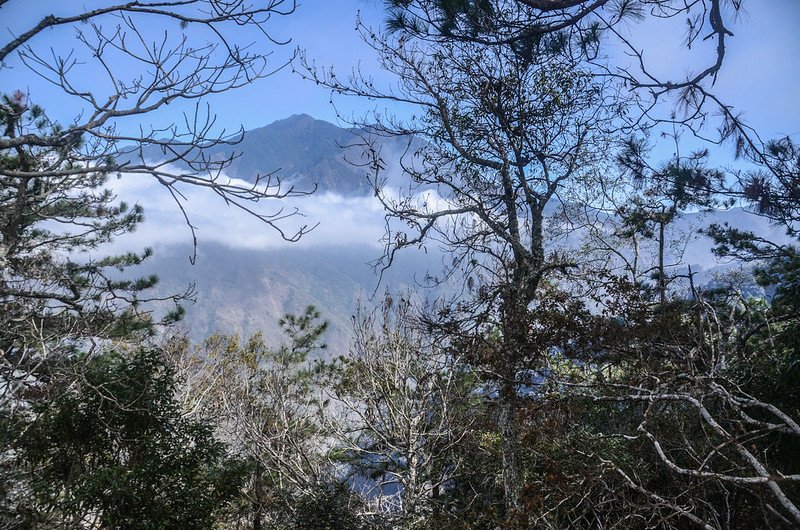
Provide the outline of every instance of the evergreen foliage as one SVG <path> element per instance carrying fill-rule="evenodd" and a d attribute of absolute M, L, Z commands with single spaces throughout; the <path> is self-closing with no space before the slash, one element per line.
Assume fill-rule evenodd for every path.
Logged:
<path fill-rule="evenodd" d="M 100 256 L 114 237 L 133 231 L 144 218 L 141 206 L 128 207 L 105 188 L 108 170 L 91 171 L 80 157 L 81 135 L 54 146 L 33 143 L 0 150 L 0 263 L 0 358 L 0 525 L 10 528 L 57 527 L 98 524 L 103 527 L 150 528 L 195 528 L 209 526 L 214 515 L 239 488 L 238 466 L 225 458 L 225 447 L 213 437 L 208 426 L 183 419 L 175 394 L 174 372 L 159 349 L 142 345 L 151 339 L 158 323 L 145 307 L 147 291 L 156 284 L 156 276 L 130 280 L 125 271 L 146 259 L 151 253 Z M 6 139 L 58 135 L 63 130 L 20 92 L 2 98 L 0 117 Z M 178 306 L 162 322 L 169 323 L 182 315 Z M 114 161 L 104 160 L 106 169 Z M 168 297 L 177 302 L 182 296 Z"/>
<path fill-rule="evenodd" d="M 180 405 L 174 398 L 175 374 L 159 350 L 144 350 L 121 352 L 112 350 L 92 357 L 84 364 L 80 379 L 53 400 L 35 404 L 28 424 L 18 426 L 21 463 L 31 490 L 24 510 L 32 516 L 21 526 L 78 525 L 82 522 L 105 528 L 153 529 L 160 528 L 209 528 L 239 490 L 243 469 L 242 464 L 226 457 L 226 446 L 213 438 L 210 425 L 183 418 Z"/>

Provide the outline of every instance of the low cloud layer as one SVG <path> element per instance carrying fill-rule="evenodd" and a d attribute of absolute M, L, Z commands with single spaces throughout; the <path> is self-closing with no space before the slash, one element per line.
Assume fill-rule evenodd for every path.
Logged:
<path fill-rule="evenodd" d="M 288 235 L 294 234 L 301 226 L 316 227 L 294 244 L 287 243 L 277 230 L 248 213 L 224 201 L 210 189 L 188 185 L 178 189 L 183 195 L 181 203 L 195 229 L 200 250 L 204 244 L 220 243 L 235 249 L 260 250 L 352 245 L 371 246 L 379 252 L 385 232 L 384 209 L 373 195 L 356 197 L 327 193 L 320 193 L 288 199 L 273 199 L 249 205 L 262 214 L 288 213 L 297 208 L 301 213 L 278 221 L 278 225 Z M 119 200 L 142 205 L 145 210 L 145 220 L 134 233 L 124 235 L 116 241 L 113 251 L 139 250 L 147 246 L 161 248 L 178 245 L 184 246 L 192 244 L 192 234 L 180 209 L 167 188 L 148 175 L 127 175 L 109 183 Z M 704 215 L 688 214 L 677 222 L 673 229 L 690 236 L 681 250 L 679 262 L 701 268 L 715 267 L 722 264 L 711 254 L 711 241 L 697 233 L 698 229 L 713 223 L 727 223 L 736 228 L 753 231 L 771 240 L 786 242 L 786 236 L 766 220 L 738 209 Z M 417 203 L 421 209 L 440 210 L 449 206 L 435 191 L 427 190 L 418 194 Z M 578 247 L 579 233 L 561 244 Z M 246 181 L 237 182 L 246 186 Z M 676 239 L 684 242 L 683 236 Z"/>
<path fill-rule="evenodd" d="M 383 209 L 373 196 L 347 197 L 331 193 L 316 193 L 308 196 L 282 199 L 271 199 L 246 204 L 262 215 L 286 214 L 298 209 L 300 213 L 278 221 L 277 225 L 289 236 L 305 225 L 315 228 L 301 238 L 297 245 L 304 246 L 357 244 L 378 246 L 384 231 Z M 183 196 L 180 200 L 190 221 L 195 228 L 199 244 L 206 242 L 222 243 L 235 248 L 265 249 L 288 245 L 277 230 L 236 206 L 227 203 L 210 189 L 195 186 L 185 185 L 178 188 Z M 134 233 L 119 238 L 116 245 L 125 249 L 191 243 L 193 237 L 180 208 L 167 189 L 149 175 L 126 175 L 109 183 L 120 201 L 144 206 L 145 220 Z M 246 181 L 232 181 L 247 186 Z"/>

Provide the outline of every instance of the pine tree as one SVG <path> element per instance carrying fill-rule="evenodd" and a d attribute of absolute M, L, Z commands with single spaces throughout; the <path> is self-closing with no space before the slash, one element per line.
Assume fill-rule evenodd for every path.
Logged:
<path fill-rule="evenodd" d="M 0 150 L 0 437 L 0 526 L 12 528 L 37 526 L 74 526 L 86 520 L 113 527 L 200 527 L 230 494 L 236 471 L 224 462 L 224 447 L 215 441 L 205 425 L 182 421 L 174 395 L 175 379 L 159 350 L 141 347 L 154 333 L 158 323 L 144 306 L 147 292 L 158 281 L 155 276 L 128 280 L 125 269 L 141 263 L 151 252 L 99 256 L 115 237 L 133 231 L 143 219 L 143 208 L 118 202 L 106 185 L 108 171 L 92 171 L 74 156 L 83 139 L 76 134 L 66 142 L 38 147 L 36 142 Z M 62 127 L 48 119 L 42 108 L 29 104 L 23 93 L 2 97 L 0 120 L 6 139 L 59 136 Z M 166 323 L 180 317 L 180 307 L 165 317 Z M 172 506 L 182 498 L 186 507 Z M 104 167 L 113 166 L 113 160 L 104 160 Z"/>

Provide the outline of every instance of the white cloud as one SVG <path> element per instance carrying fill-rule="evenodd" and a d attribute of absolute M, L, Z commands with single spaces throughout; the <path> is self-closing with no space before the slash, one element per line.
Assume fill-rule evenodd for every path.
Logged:
<path fill-rule="evenodd" d="M 316 227 L 300 239 L 299 246 L 362 244 L 378 246 L 385 229 L 382 206 L 374 196 L 351 197 L 330 193 L 317 193 L 304 197 L 265 200 L 247 205 L 263 215 L 293 212 L 296 207 L 301 215 L 290 216 L 277 223 L 286 234 L 292 234 L 304 225 Z M 265 249 L 289 245 L 275 229 L 234 205 L 228 204 L 211 190 L 203 187 L 185 185 L 178 188 L 182 195 L 181 203 L 196 231 L 199 245 L 205 242 L 218 242 L 237 248 Z M 108 183 L 120 201 L 144 206 L 145 220 L 134 233 L 120 237 L 115 244 L 116 248 L 138 249 L 144 246 L 160 246 L 191 243 L 191 233 L 177 204 L 167 189 L 150 176 L 143 174 L 130 174 Z M 245 181 L 230 181 L 247 186 Z"/>

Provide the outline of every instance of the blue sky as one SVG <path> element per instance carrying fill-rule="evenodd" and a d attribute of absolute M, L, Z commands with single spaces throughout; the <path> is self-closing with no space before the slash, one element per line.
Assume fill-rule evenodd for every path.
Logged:
<path fill-rule="evenodd" d="M 732 29 L 736 36 L 730 39 L 726 61 L 715 90 L 758 129 L 764 139 L 785 134 L 800 136 L 800 31 L 800 0 L 750 0 L 745 4 L 749 10 Z M 378 82 L 390 83 L 392 79 L 379 71 L 376 59 L 354 30 L 358 13 L 369 23 L 379 28 L 384 18 L 381 0 L 304 0 L 293 15 L 277 18 L 271 26 L 273 38 L 292 41 L 281 48 L 259 40 L 266 50 L 275 50 L 272 59 L 275 66 L 287 60 L 296 48 L 302 49 L 321 66 L 335 65 L 341 76 L 358 66 L 377 77 Z M 299 78 L 286 68 L 249 86 L 209 98 L 208 102 L 217 116 L 217 130 L 253 129 L 300 112 L 335 123 L 336 115 L 328 91 Z M 309 216 L 290 221 L 313 224 L 319 221 L 322 225 L 303 240 L 307 244 L 343 239 L 341 233 L 351 234 L 354 240 L 375 243 L 384 230 L 380 208 L 368 201 L 316 194 L 296 204 Z M 190 236 L 175 205 L 151 179 L 125 179 L 113 183 L 122 198 L 144 204 L 149 222 L 125 242 L 136 249 L 145 244 L 185 242 Z M 241 245 L 260 247 L 285 244 L 253 219 L 230 209 L 223 210 L 216 197 L 191 188 L 185 203 L 202 242 L 216 236 L 228 242 L 233 236 L 230 227 L 237 227 L 236 234 L 248 236 Z M 672 24 L 632 25 L 629 31 L 655 69 L 679 77 L 714 55 L 713 43 L 700 43 L 689 55 L 681 45 L 682 20 Z M 13 58 L 0 70 L 0 92 L 24 89 L 55 118 L 67 122 L 80 111 L 80 106 L 40 79 Z M 55 9 L 55 15 L 68 12 L 76 7 L 78 0 L 10 0 L 0 8 L 0 29 L 19 32 Z M 65 53 L 76 47 L 75 27 L 44 31 L 31 43 L 41 54 Z M 103 79 L 95 64 L 78 52 L 78 57 L 86 62 L 76 66 L 75 80 L 91 90 L 102 88 Z M 338 108 L 345 114 L 362 114 L 375 103 L 358 99 L 336 98 Z M 174 103 L 146 121 L 164 124 L 180 119 L 180 111 L 191 109 Z M 145 28 L 154 35 L 181 35 L 176 24 L 164 28 Z M 236 37 L 242 42 L 258 40 L 259 35 L 243 31 Z M 730 161 L 730 148 L 716 151 L 723 166 Z M 672 148 L 666 144 L 655 155 L 662 160 Z M 283 204 L 266 203 L 265 208 L 279 209 Z M 84 0 L 81 5 L 94 5 L 102 0 Z M 325 224 L 336 218 L 334 226 Z"/>
<path fill-rule="evenodd" d="M 370 54 L 355 32 L 355 22 L 359 12 L 364 19 L 380 25 L 382 21 L 382 2 L 378 0 L 308 0 L 300 3 L 292 15 L 274 17 L 266 26 L 273 38 L 287 44 L 278 46 L 268 42 L 258 32 L 237 28 L 235 39 L 242 44 L 256 43 L 258 51 L 273 52 L 269 59 L 275 68 L 287 61 L 296 50 L 304 50 L 322 66 L 336 65 L 343 72 L 359 66 L 378 73 L 374 55 Z M 238 90 L 208 98 L 218 119 L 217 125 L 235 131 L 241 124 L 248 130 L 297 113 L 305 113 L 329 121 L 335 121 L 335 114 L 330 103 L 329 93 L 293 74 L 290 68 L 284 68 L 273 75 Z M 6 67 L 0 70 L 0 92 L 6 93 L 19 89 L 29 92 L 32 100 L 45 107 L 48 113 L 62 121 L 68 121 L 80 111 L 81 106 L 75 98 L 64 97 L 58 88 L 51 86 L 24 66 L 15 57 L 6 61 Z M 76 41 L 75 32 L 88 30 L 85 25 L 78 24 L 45 30 L 30 42 L 34 49 L 47 58 L 53 53 L 63 56 L 72 49 L 80 62 L 72 72 L 72 77 L 94 91 L 102 87 L 104 80 L 96 62 L 86 54 L 82 44 Z M 0 9 L 0 44 L 7 42 L 12 34 L 17 34 L 32 26 L 47 14 L 65 15 L 75 13 L 77 1 L 56 2 L 49 0 L 12 0 Z M 162 28 L 144 27 L 156 41 L 163 31 L 168 31 L 170 36 L 182 34 L 177 22 L 167 21 Z M 189 110 L 193 104 L 164 109 L 155 119 L 170 121 L 180 115 L 176 110 Z M 108 3 L 97 0 L 80 2 L 89 8 Z M 103 22 L 107 28 L 117 24 L 116 20 L 107 17 Z M 206 36 L 189 34 L 201 45 Z M 364 106 L 356 103 L 353 108 Z"/>
<path fill-rule="evenodd" d="M 744 112 L 748 120 L 765 136 L 800 133 L 800 71 L 797 67 L 800 51 L 800 2 L 796 0 L 752 0 L 744 3 L 747 10 L 732 28 L 736 36 L 729 39 L 726 63 L 715 90 L 735 108 Z M 354 29 L 358 13 L 369 23 L 380 27 L 383 17 L 381 0 L 301 0 L 296 12 L 288 17 L 278 17 L 269 26 L 275 39 L 292 41 L 284 47 L 267 46 L 275 51 L 271 58 L 274 65 L 282 64 L 297 47 L 303 50 L 321 66 L 335 65 L 342 75 L 359 66 L 387 83 L 389 79 L 379 71 L 374 55 L 360 40 Z M 336 119 L 329 92 L 301 79 L 286 68 L 268 78 L 238 90 L 209 98 L 218 126 L 230 130 L 255 128 L 295 113 L 305 113 L 331 122 Z M 691 67 L 694 60 L 713 57 L 714 49 L 711 41 L 699 44 L 688 56 L 680 44 L 683 20 L 677 20 L 675 24 L 633 25 L 630 32 L 646 51 L 646 56 L 657 69 L 681 76 Z M 33 99 L 65 122 L 79 110 L 74 101 L 66 100 L 56 91 L 12 59 L 0 73 L 0 90 L 6 92 L 19 88 L 29 91 Z M 3 20 L 0 30 L 17 31 L 55 9 L 56 14 L 73 10 L 76 3 L 38 0 L 12 0 L 2 7 Z M 46 54 L 50 48 L 62 53 L 75 46 L 74 27 L 43 31 L 33 42 L 35 48 Z M 366 101 L 338 98 L 337 107 L 346 114 L 363 112 L 374 104 Z M 78 74 L 89 81 L 97 74 L 96 66 L 88 62 L 79 67 Z M 175 118 L 176 112 L 189 107 L 173 107 L 154 119 L 168 122 Z M 258 36 L 242 32 L 239 41 L 256 40 Z"/>

